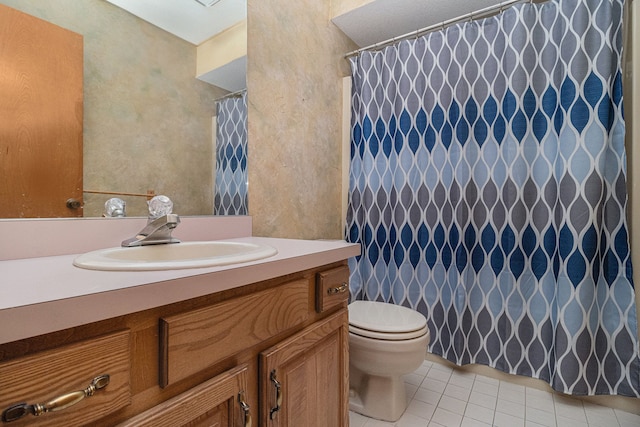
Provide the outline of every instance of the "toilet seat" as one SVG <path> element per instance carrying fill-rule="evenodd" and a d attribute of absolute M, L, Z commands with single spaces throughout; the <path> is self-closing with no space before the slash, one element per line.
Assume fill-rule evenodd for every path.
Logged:
<path fill-rule="evenodd" d="M 395 341 L 406 340 L 421 337 L 428 333 L 427 322 L 425 317 L 420 313 L 406 307 L 391 304 L 372 301 L 355 301 L 348 305 L 349 315 L 349 332 L 365 337 L 373 339 Z"/>
<path fill-rule="evenodd" d="M 426 326 L 419 330 L 403 333 L 384 333 L 358 328 L 352 325 L 349 325 L 349 332 L 366 338 L 370 338 L 383 341 L 400 341 L 412 339 L 421 337 L 428 333 L 428 329 Z"/>

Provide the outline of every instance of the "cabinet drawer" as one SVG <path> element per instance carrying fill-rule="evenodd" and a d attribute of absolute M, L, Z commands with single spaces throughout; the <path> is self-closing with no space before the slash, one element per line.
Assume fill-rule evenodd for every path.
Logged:
<path fill-rule="evenodd" d="M 3 417 L 11 417 L 19 412 L 15 405 L 23 403 L 28 405 L 43 404 L 49 405 L 57 399 L 51 410 L 36 417 L 29 413 L 7 425 L 15 426 L 32 425 L 36 422 L 40 426 L 71 426 L 88 424 L 120 409 L 130 404 L 130 371 L 129 330 L 112 334 L 2 363 L 0 367 L 0 411 L 4 411 Z M 71 393 L 87 390 L 93 379 L 103 375 L 109 375 L 108 385 L 93 391 L 85 392 L 85 397 L 81 399 L 82 393 Z M 70 406 L 64 404 L 77 399 L 77 403 Z M 7 411 L 12 406 L 15 410 Z"/>
<path fill-rule="evenodd" d="M 341 304 L 347 301 L 349 296 L 349 270 L 348 266 L 344 266 L 320 272 L 316 276 L 316 312 L 321 313 L 328 309 Z"/>
<path fill-rule="evenodd" d="M 298 280 L 246 296 L 219 303 L 206 308 L 160 319 L 160 346 L 161 350 L 160 365 L 160 386 L 164 387 L 198 372 L 224 359 L 304 322 L 309 317 L 309 280 Z"/>

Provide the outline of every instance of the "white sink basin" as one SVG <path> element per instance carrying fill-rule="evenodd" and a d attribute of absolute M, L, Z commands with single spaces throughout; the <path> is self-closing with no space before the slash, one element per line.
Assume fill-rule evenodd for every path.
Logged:
<path fill-rule="evenodd" d="M 277 250 L 271 246 L 249 243 L 221 241 L 201 241 L 199 242 L 187 242 L 136 247 L 116 247 L 89 252 L 81 255 L 74 259 L 73 264 L 78 267 L 87 269 L 98 270 L 133 271 L 181 269 L 211 267 L 253 261 L 269 257 L 277 254 Z"/>

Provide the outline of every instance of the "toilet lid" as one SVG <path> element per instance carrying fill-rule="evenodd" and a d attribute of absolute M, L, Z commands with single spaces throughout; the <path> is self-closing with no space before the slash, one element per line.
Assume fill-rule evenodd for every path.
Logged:
<path fill-rule="evenodd" d="M 376 334 L 374 335 L 385 334 L 418 335 L 426 333 L 427 321 L 425 317 L 420 313 L 409 308 L 393 304 L 370 301 L 354 301 L 348 305 L 350 329 L 362 336 L 362 331 L 369 331 Z"/>

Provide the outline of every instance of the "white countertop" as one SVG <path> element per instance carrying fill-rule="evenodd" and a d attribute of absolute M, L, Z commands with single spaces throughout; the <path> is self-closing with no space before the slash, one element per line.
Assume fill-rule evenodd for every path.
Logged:
<path fill-rule="evenodd" d="M 230 289 L 347 259 L 360 253 L 360 246 L 343 241 L 303 240 L 251 237 L 242 237 L 227 240 L 271 245 L 279 251 L 276 255 L 261 260 L 238 264 L 206 268 L 156 271 L 102 271 L 88 270 L 75 267 L 72 263 L 77 254 L 0 261 L 0 344 L 102 320 Z"/>

